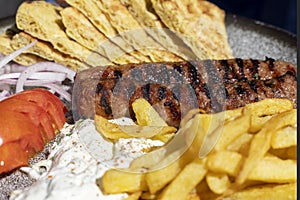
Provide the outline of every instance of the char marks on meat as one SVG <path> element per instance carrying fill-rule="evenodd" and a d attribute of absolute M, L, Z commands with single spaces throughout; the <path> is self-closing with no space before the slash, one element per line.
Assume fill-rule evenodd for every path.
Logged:
<path fill-rule="evenodd" d="M 138 98 L 144 98 L 148 100 L 165 120 L 169 125 L 178 126 L 183 115 L 192 108 L 199 108 L 207 113 L 214 113 L 229 109 L 233 109 L 244 106 L 249 103 L 259 101 L 266 98 L 287 98 L 293 101 L 296 108 L 296 95 L 297 73 L 296 68 L 293 64 L 268 58 L 265 60 L 258 60 L 252 59 L 246 60 L 238 59 L 220 60 L 199 60 L 180 62 L 144 63 L 140 64 L 127 64 L 127 65 L 99 67 L 81 72 L 77 75 L 73 94 L 76 94 L 75 106 L 80 117 L 93 117 L 95 113 L 109 119 L 127 116 L 134 117 L 131 109 L 131 105 L 134 100 Z"/>

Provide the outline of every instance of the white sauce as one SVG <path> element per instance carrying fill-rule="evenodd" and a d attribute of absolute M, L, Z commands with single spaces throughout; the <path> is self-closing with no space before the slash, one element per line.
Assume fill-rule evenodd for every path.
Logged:
<path fill-rule="evenodd" d="M 31 167 L 25 167 L 21 169 L 29 174 L 29 175 L 37 180 L 32 186 L 24 190 L 17 190 L 11 193 L 11 199 L 15 200 L 26 199 L 56 199 L 69 199 L 76 200 L 87 199 L 91 200 L 95 199 L 114 200 L 126 198 L 127 194 L 108 195 L 104 195 L 96 184 L 96 179 L 101 177 L 105 171 L 112 167 L 117 168 L 126 168 L 134 158 L 138 157 L 144 154 L 144 149 L 154 146 L 161 146 L 163 143 L 159 141 L 154 141 L 147 139 L 122 139 L 114 145 L 110 142 L 106 140 L 96 131 L 92 120 L 86 120 L 76 125 L 66 125 L 62 132 L 64 136 L 59 144 L 55 144 L 53 149 L 47 160 L 44 160 Z"/>

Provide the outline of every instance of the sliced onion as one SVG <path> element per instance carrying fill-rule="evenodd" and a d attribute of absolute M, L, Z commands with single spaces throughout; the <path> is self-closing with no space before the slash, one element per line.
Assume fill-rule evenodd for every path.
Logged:
<path fill-rule="evenodd" d="M 29 79 L 46 80 L 58 81 L 61 82 L 67 78 L 65 77 L 67 77 L 65 73 L 53 72 L 37 72 L 33 74 L 29 77 Z M 6 73 L 8 74 L 4 74 L 0 75 L 0 80 L 9 79 L 18 79 L 21 73 Z"/>
<path fill-rule="evenodd" d="M 71 95 L 65 90 L 63 88 L 56 84 L 49 84 L 45 83 L 43 84 L 44 83 L 40 84 L 40 85 L 48 88 L 56 92 L 61 95 L 61 97 L 70 102 L 71 100 Z"/>
<path fill-rule="evenodd" d="M 23 91 L 23 87 L 26 80 L 35 73 L 41 71 L 49 71 L 62 72 L 66 74 L 66 77 L 72 81 L 74 81 L 74 77 L 75 77 L 76 73 L 75 71 L 56 63 L 50 62 L 40 62 L 30 66 L 21 73 L 17 82 L 16 88 L 16 92 L 18 92 Z"/>
<path fill-rule="evenodd" d="M 61 95 L 61 97 L 67 100 L 67 101 L 71 101 L 71 95 L 65 90 L 54 82 L 53 81 L 45 80 L 27 80 L 24 85 L 25 86 L 40 86 L 48 88 Z M 17 82 L 17 80 L 13 79 L 6 79 L 4 80 L 0 80 L 0 84 L 6 84 L 15 85 Z"/>
<path fill-rule="evenodd" d="M 44 86 L 46 84 L 54 84 L 56 83 L 50 80 L 27 80 L 24 84 L 24 86 L 42 86 L 42 85 Z M 5 80 L 0 80 L 0 84 L 3 84 L 16 85 L 18 80 L 14 79 L 3 79 Z"/>
<path fill-rule="evenodd" d="M 31 47 L 36 44 L 37 40 L 36 40 L 31 43 L 21 48 L 6 56 L 0 60 L 0 69 L 6 65 L 8 63 L 18 56 L 25 51 Z"/>

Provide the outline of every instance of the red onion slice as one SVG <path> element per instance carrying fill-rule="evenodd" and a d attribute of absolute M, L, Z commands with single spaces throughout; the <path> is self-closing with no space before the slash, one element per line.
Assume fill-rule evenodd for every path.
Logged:
<path fill-rule="evenodd" d="M 61 82 L 67 78 L 65 77 L 67 77 L 65 73 L 53 72 L 37 72 L 33 74 L 28 78 L 30 79 L 45 80 L 49 80 Z M 5 74 L 1 74 L 0 76 L 0 80 L 9 79 L 18 79 L 21 73 L 7 73 Z"/>
<path fill-rule="evenodd" d="M 31 43 L 21 48 L 6 56 L 2 59 L 0 61 L 0 70 L 3 67 L 15 58 L 28 49 L 34 45 L 36 45 L 34 44 L 38 41 L 36 40 Z"/>
<path fill-rule="evenodd" d="M 74 78 L 76 73 L 75 71 L 56 63 L 50 62 L 40 62 L 30 66 L 22 72 L 21 73 L 17 82 L 16 89 L 16 93 L 22 91 L 23 91 L 23 87 L 26 80 L 35 73 L 40 71 L 44 71 L 61 72 L 66 74 L 66 77 L 72 81 L 74 81 Z"/>

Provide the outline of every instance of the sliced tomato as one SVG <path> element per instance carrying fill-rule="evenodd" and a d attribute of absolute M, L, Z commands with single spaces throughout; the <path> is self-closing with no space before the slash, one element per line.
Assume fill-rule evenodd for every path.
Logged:
<path fill-rule="evenodd" d="M 33 123 L 29 118 L 29 117 L 22 113 L 19 113 L 14 111 L 4 110 L 6 111 L 1 111 L 0 118 L 0 137 L 2 140 L 2 144 L 5 145 L 5 144 L 18 141 L 19 144 L 23 150 L 28 151 L 32 148 L 37 152 L 43 149 L 44 145 L 44 142 L 39 130 Z"/>
<path fill-rule="evenodd" d="M 55 124 L 58 129 L 64 128 L 63 127 L 66 121 L 65 113 L 66 109 L 64 105 L 59 99 L 59 98 L 54 95 L 50 92 L 46 90 L 42 89 L 34 89 L 32 90 L 27 90 L 12 96 L 11 98 L 22 99 L 27 101 L 36 103 L 37 105 L 41 107 L 48 112 Z"/>
<path fill-rule="evenodd" d="M 27 166 L 28 164 L 28 160 L 30 157 L 32 153 L 33 152 L 24 151 L 24 149 L 22 149 L 18 142 L 11 142 L 13 143 L 8 143 L 1 146 L 0 147 L 0 174 L 5 172 L 9 172 L 12 170 L 22 166 Z"/>
<path fill-rule="evenodd" d="M 6 110 L 15 111 L 17 112 L 26 114 L 31 120 L 35 126 L 39 128 L 41 130 L 44 141 L 47 142 L 55 137 L 55 133 L 54 126 L 53 128 L 54 123 L 50 116 L 43 108 L 39 106 L 35 103 L 26 101 L 21 99 L 12 98 L 8 98 L 3 101 L 0 102 L 0 112 Z"/>

